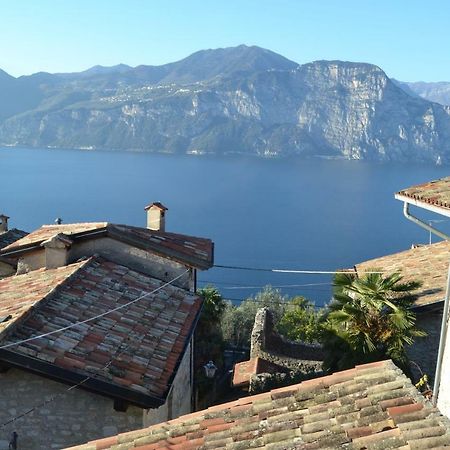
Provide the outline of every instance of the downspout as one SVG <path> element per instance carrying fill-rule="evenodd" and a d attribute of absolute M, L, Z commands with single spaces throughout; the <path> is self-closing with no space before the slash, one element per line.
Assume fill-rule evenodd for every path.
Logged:
<path fill-rule="evenodd" d="M 449 266 L 447 280 L 446 291 L 445 295 L 441 328 L 439 345 L 433 392 L 433 396 L 432 400 L 433 406 L 437 405 L 439 391 L 441 380 L 442 364 L 446 338 L 447 338 L 448 322 L 448 318 L 450 299 L 450 264 Z M 405 217 L 421 227 L 445 240 L 450 240 L 449 236 L 443 233 L 409 213 L 409 203 L 404 202 L 403 212 Z"/>
<path fill-rule="evenodd" d="M 429 232 L 434 234 L 439 237 L 445 240 L 450 240 L 450 236 L 449 236 L 438 230 L 414 216 L 410 214 L 409 209 L 409 203 L 405 202 L 404 203 L 403 212 L 405 217 L 416 224 L 425 229 Z"/>

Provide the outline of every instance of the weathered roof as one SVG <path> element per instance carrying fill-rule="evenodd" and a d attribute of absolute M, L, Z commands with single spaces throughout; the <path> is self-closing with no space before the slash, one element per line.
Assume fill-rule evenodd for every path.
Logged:
<path fill-rule="evenodd" d="M 146 450 L 157 449 L 243 449 L 250 448 L 279 450 L 284 449 L 334 449 L 338 448 L 361 449 L 426 449 L 441 448 L 450 444 L 450 421 L 421 396 L 408 379 L 391 361 L 382 361 L 361 366 L 331 375 L 219 405 L 150 427 L 117 435 L 71 448 L 71 450 L 126 449 Z"/>
<path fill-rule="evenodd" d="M 399 271 L 403 277 L 404 281 L 410 281 L 414 280 L 422 282 L 422 287 L 414 292 L 419 296 L 415 302 L 415 306 L 423 306 L 438 302 L 443 301 L 445 293 L 448 268 L 450 257 L 450 241 L 444 241 L 434 244 L 421 246 L 404 251 L 363 262 L 355 265 L 355 267 L 358 273 L 378 269 L 387 274 L 391 274 Z"/>
<path fill-rule="evenodd" d="M 0 339 L 4 337 L 5 331 L 10 330 L 19 324 L 32 310 L 33 306 L 51 293 L 58 286 L 77 270 L 84 263 L 78 263 L 66 266 L 52 270 L 46 270 L 42 269 L 30 272 L 29 274 L 5 278 L 0 280 L 0 317 L 11 317 L 6 321 L 0 322 Z"/>
<path fill-rule="evenodd" d="M 121 225 L 104 222 L 96 222 L 92 223 L 84 223 L 53 225 L 45 225 L 21 239 L 2 249 L 2 253 L 6 254 L 35 247 L 58 233 L 69 235 L 74 239 L 80 238 L 87 239 L 97 237 L 101 234 L 123 241 L 135 246 L 201 269 L 206 269 L 211 267 L 213 263 L 213 243 L 208 239 L 189 236 L 181 234 L 164 232 L 126 225 Z"/>
<path fill-rule="evenodd" d="M 431 209 L 436 212 L 440 212 L 446 215 L 450 215 L 450 177 L 446 177 L 437 180 L 424 183 L 402 190 L 394 196 L 398 199 L 404 201 L 412 200 L 412 203 L 420 207 L 427 209 Z"/>
<path fill-rule="evenodd" d="M 71 224 L 49 225 L 44 225 L 4 248 L 3 251 L 22 248 L 35 244 L 39 244 L 59 233 L 63 233 L 67 235 L 76 235 L 85 232 L 90 232 L 105 229 L 107 225 L 107 222 L 92 222 L 90 223 L 77 223 Z"/>
<path fill-rule="evenodd" d="M 125 304 L 122 309 L 91 321 L 40 339 L 30 341 L 0 351 L 0 359 L 17 366 L 36 371 L 69 382 L 75 382 L 91 375 L 96 377 L 82 386 L 116 398 L 121 398 L 142 406 L 153 407 L 163 403 L 198 317 L 202 301 L 194 294 L 102 258 L 95 256 L 87 260 L 56 269 L 48 270 L 42 269 L 0 280 L 0 316 L 13 316 L 8 320 L 0 324 L 0 345 L 16 342 L 88 319 Z M 126 304 L 158 288 L 159 290 L 134 303 Z"/>
<path fill-rule="evenodd" d="M 1 249 L 19 240 L 28 234 L 27 232 L 14 228 L 2 233 L 1 231 L 0 236 L 0 249 Z"/>

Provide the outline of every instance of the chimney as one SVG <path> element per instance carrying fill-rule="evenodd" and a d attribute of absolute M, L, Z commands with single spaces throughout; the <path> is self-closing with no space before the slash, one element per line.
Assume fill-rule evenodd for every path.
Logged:
<path fill-rule="evenodd" d="M 8 221 L 9 217 L 3 214 L 0 214 L 0 233 L 8 231 Z"/>
<path fill-rule="evenodd" d="M 154 231 L 160 231 L 165 232 L 165 212 L 169 209 L 159 202 L 155 202 L 145 207 L 145 209 L 147 212 L 147 228 Z"/>
<path fill-rule="evenodd" d="M 62 233 L 58 233 L 42 243 L 41 245 L 45 250 L 45 268 L 50 269 L 61 267 L 67 265 L 68 261 L 68 256 L 69 250 L 72 244 L 72 240 L 66 235 Z"/>

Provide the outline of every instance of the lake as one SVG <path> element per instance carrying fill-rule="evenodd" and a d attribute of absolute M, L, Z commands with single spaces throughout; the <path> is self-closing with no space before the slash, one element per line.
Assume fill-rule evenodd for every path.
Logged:
<path fill-rule="evenodd" d="M 422 165 L 382 164 L 339 160 L 261 159 L 241 157 L 202 157 L 120 152 L 99 152 L 72 150 L 0 148 L 1 187 L 0 192 L 0 211 L 10 216 L 10 226 L 30 231 L 61 216 L 64 223 L 102 220 L 145 227 L 144 205 L 159 200 L 168 207 L 166 230 L 210 238 L 215 242 L 215 264 L 253 268 L 331 271 L 351 267 L 358 262 L 409 248 L 411 243 L 428 243 L 428 233 L 405 219 L 402 214 L 402 203 L 393 198 L 394 193 L 409 186 L 448 175 L 448 168 Z M 199 274 L 199 286 L 210 282 L 217 286 L 225 297 L 237 301 L 255 293 L 265 285 L 279 286 L 284 293 L 291 295 L 303 295 L 321 304 L 329 299 L 331 277 L 327 275 L 284 274 L 261 271 L 215 268 Z M 438 225 L 445 230 L 450 230 L 450 223 L 444 222 Z M 420 214 L 428 220 L 441 218 Z"/>

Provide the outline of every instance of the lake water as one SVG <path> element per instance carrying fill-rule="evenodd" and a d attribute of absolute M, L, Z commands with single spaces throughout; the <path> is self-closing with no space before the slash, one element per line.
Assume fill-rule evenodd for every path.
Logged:
<path fill-rule="evenodd" d="M 45 223 L 52 223 L 56 217 L 62 217 L 64 222 L 100 221 L 145 226 L 144 206 L 153 201 L 161 201 L 168 207 L 167 230 L 211 238 L 215 243 L 215 264 L 245 267 L 327 271 L 349 267 L 358 262 L 409 248 L 412 243 L 428 243 L 429 235 L 402 216 L 402 202 L 394 200 L 393 194 L 402 188 L 448 175 L 448 168 L 418 165 L 380 164 L 350 161 L 298 160 L 270 160 L 240 157 L 206 157 L 162 155 L 122 152 L 95 152 L 71 150 L 0 148 L 1 185 L 0 190 L 0 211 L 10 216 L 11 226 L 30 231 Z M 214 269 L 199 274 L 200 287 L 207 282 L 215 283 L 226 298 L 239 300 L 253 294 L 266 284 L 278 286 L 289 295 L 304 295 L 320 304 L 329 299 L 331 276 L 320 275 L 277 274 L 263 271 Z M 444 229 L 449 230 L 449 222 L 438 223 Z M 441 218 L 421 214 L 428 220 Z"/>

